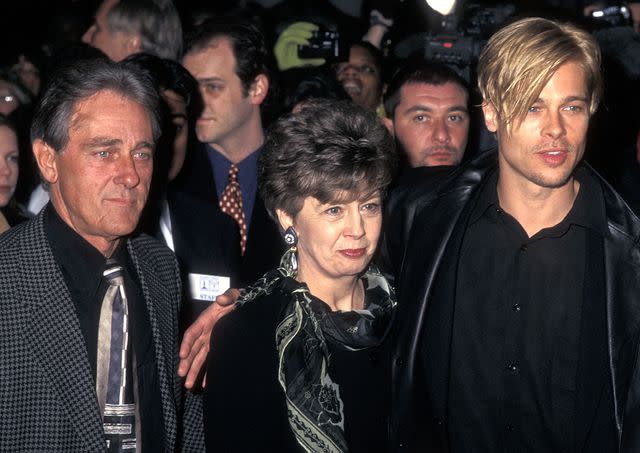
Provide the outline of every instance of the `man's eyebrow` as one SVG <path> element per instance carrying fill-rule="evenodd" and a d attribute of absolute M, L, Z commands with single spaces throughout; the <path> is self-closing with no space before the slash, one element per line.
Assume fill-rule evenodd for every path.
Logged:
<path fill-rule="evenodd" d="M 409 107 L 403 113 L 424 112 L 430 112 L 434 110 L 431 106 L 420 104 Z M 467 106 L 463 105 L 455 105 L 447 108 L 447 112 L 460 111 L 464 112 L 468 112 Z"/>
<path fill-rule="evenodd" d="M 429 106 L 420 104 L 418 105 L 414 105 L 406 109 L 404 112 L 405 113 L 419 112 L 426 111 L 428 112 L 433 111 L 433 108 Z"/>
<path fill-rule="evenodd" d="M 571 102 L 578 101 L 586 103 L 590 102 L 589 101 L 589 99 L 587 97 L 583 96 L 570 96 L 566 98 L 565 98 L 564 102 Z"/>
<path fill-rule="evenodd" d="M 106 137 L 94 137 L 89 140 L 83 144 L 83 148 L 100 148 L 117 146 L 122 144 L 122 140 L 116 138 Z"/>
<path fill-rule="evenodd" d="M 147 148 L 154 148 L 154 143 L 153 143 L 146 141 L 140 141 L 142 142 L 138 142 L 133 149 L 135 150 Z"/>
<path fill-rule="evenodd" d="M 123 145 L 123 142 L 121 139 L 106 137 L 94 137 L 81 146 L 86 149 L 107 148 Z M 137 143 L 134 147 L 134 149 L 149 148 L 154 148 L 154 143 L 144 140 Z"/>
<path fill-rule="evenodd" d="M 449 112 L 460 111 L 464 112 L 468 112 L 468 107 L 465 105 L 455 105 L 450 107 L 446 110 Z"/>
<path fill-rule="evenodd" d="M 564 103 L 578 101 L 582 102 L 587 103 L 589 102 L 589 98 L 584 96 L 568 96 L 562 99 L 562 103 Z M 534 104 L 537 103 L 545 103 L 545 102 L 544 98 L 543 98 L 538 97 L 534 102 Z"/>
<path fill-rule="evenodd" d="M 215 77 L 210 77 L 198 78 L 197 81 L 199 83 L 204 83 L 217 82 L 221 81 L 224 82 L 224 78 L 223 80 L 221 77 L 213 76 Z"/>

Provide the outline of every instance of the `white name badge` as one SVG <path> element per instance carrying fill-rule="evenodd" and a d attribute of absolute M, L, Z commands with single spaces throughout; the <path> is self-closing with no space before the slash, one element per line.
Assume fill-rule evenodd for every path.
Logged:
<path fill-rule="evenodd" d="M 214 301 L 217 296 L 223 293 L 230 288 L 230 277 L 190 273 L 189 276 L 190 294 L 193 299 L 208 301 Z"/>

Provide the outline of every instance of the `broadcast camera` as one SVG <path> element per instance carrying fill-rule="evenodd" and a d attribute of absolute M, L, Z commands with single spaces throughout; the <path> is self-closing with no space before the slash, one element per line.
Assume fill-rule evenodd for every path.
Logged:
<path fill-rule="evenodd" d="M 411 35 L 398 42 L 393 49 L 393 53 L 396 58 L 403 59 L 419 56 L 428 60 L 440 61 L 454 67 L 469 80 L 470 67 L 476 63 L 481 51 L 491 34 L 507 21 L 516 11 L 516 6 L 507 3 L 496 6 L 487 7 L 473 2 L 466 2 L 459 10 L 459 14 L 454 13 L 443 15 L 440 29 Z"/>

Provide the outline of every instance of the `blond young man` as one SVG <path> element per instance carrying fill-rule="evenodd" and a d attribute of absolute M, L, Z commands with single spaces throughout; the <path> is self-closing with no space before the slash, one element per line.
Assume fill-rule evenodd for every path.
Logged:
<path fill-rule="evenodd" d="M 442 181 L 423 181 L 422 186 L 400 187 L 392 196 L 384 254 L 399 291 L 392 406 L 393 451 L 638 451 L 640 445 L 637 350 L 640 331 L 640 311 L 635 307 L 640 288 L 639 223 L 617 194 L 582 160 L 590 117 L 597 108 L 601 93 L 600 52 L 592 37 L 574 26 L 531 17 L 504 27 L 491 38 L 479 59 L 478 76 L 486 125 L 499 142 L 496 152 L 486 153 Z"/>

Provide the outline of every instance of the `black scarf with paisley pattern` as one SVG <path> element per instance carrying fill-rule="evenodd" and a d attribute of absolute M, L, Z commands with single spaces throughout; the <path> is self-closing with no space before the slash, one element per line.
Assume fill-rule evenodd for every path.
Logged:
<path fill-rule="evenodd" d="M 339 385 L 332 380 L 328 372 L 331 358 L 327 346 L 327 339 L 334 344 L 349 350 L 359 350 L 380 345 L 388 332 L 395 306 L 395 294 L 386 280 L 374 266 L 370 266 L 362 277 L 365 290 L 364 309 L 345 312 L 331 310 L 328 305 L 312 295 L 305 284 L 295 280 L 295 272 L 283 266 L 268 273 L 245 291 L 236 304 L 243 304 L 264 294 L 269 294 L 278 286 L 291 298 L 285 305 L 282 318 L 276 329 L 276 344 L 278 352 L 278 380 L 286 396 L 289 423 L 297 441 L 304 451 L 315 452 L 348 452 L 344 431 L 344 410 Z"/>

